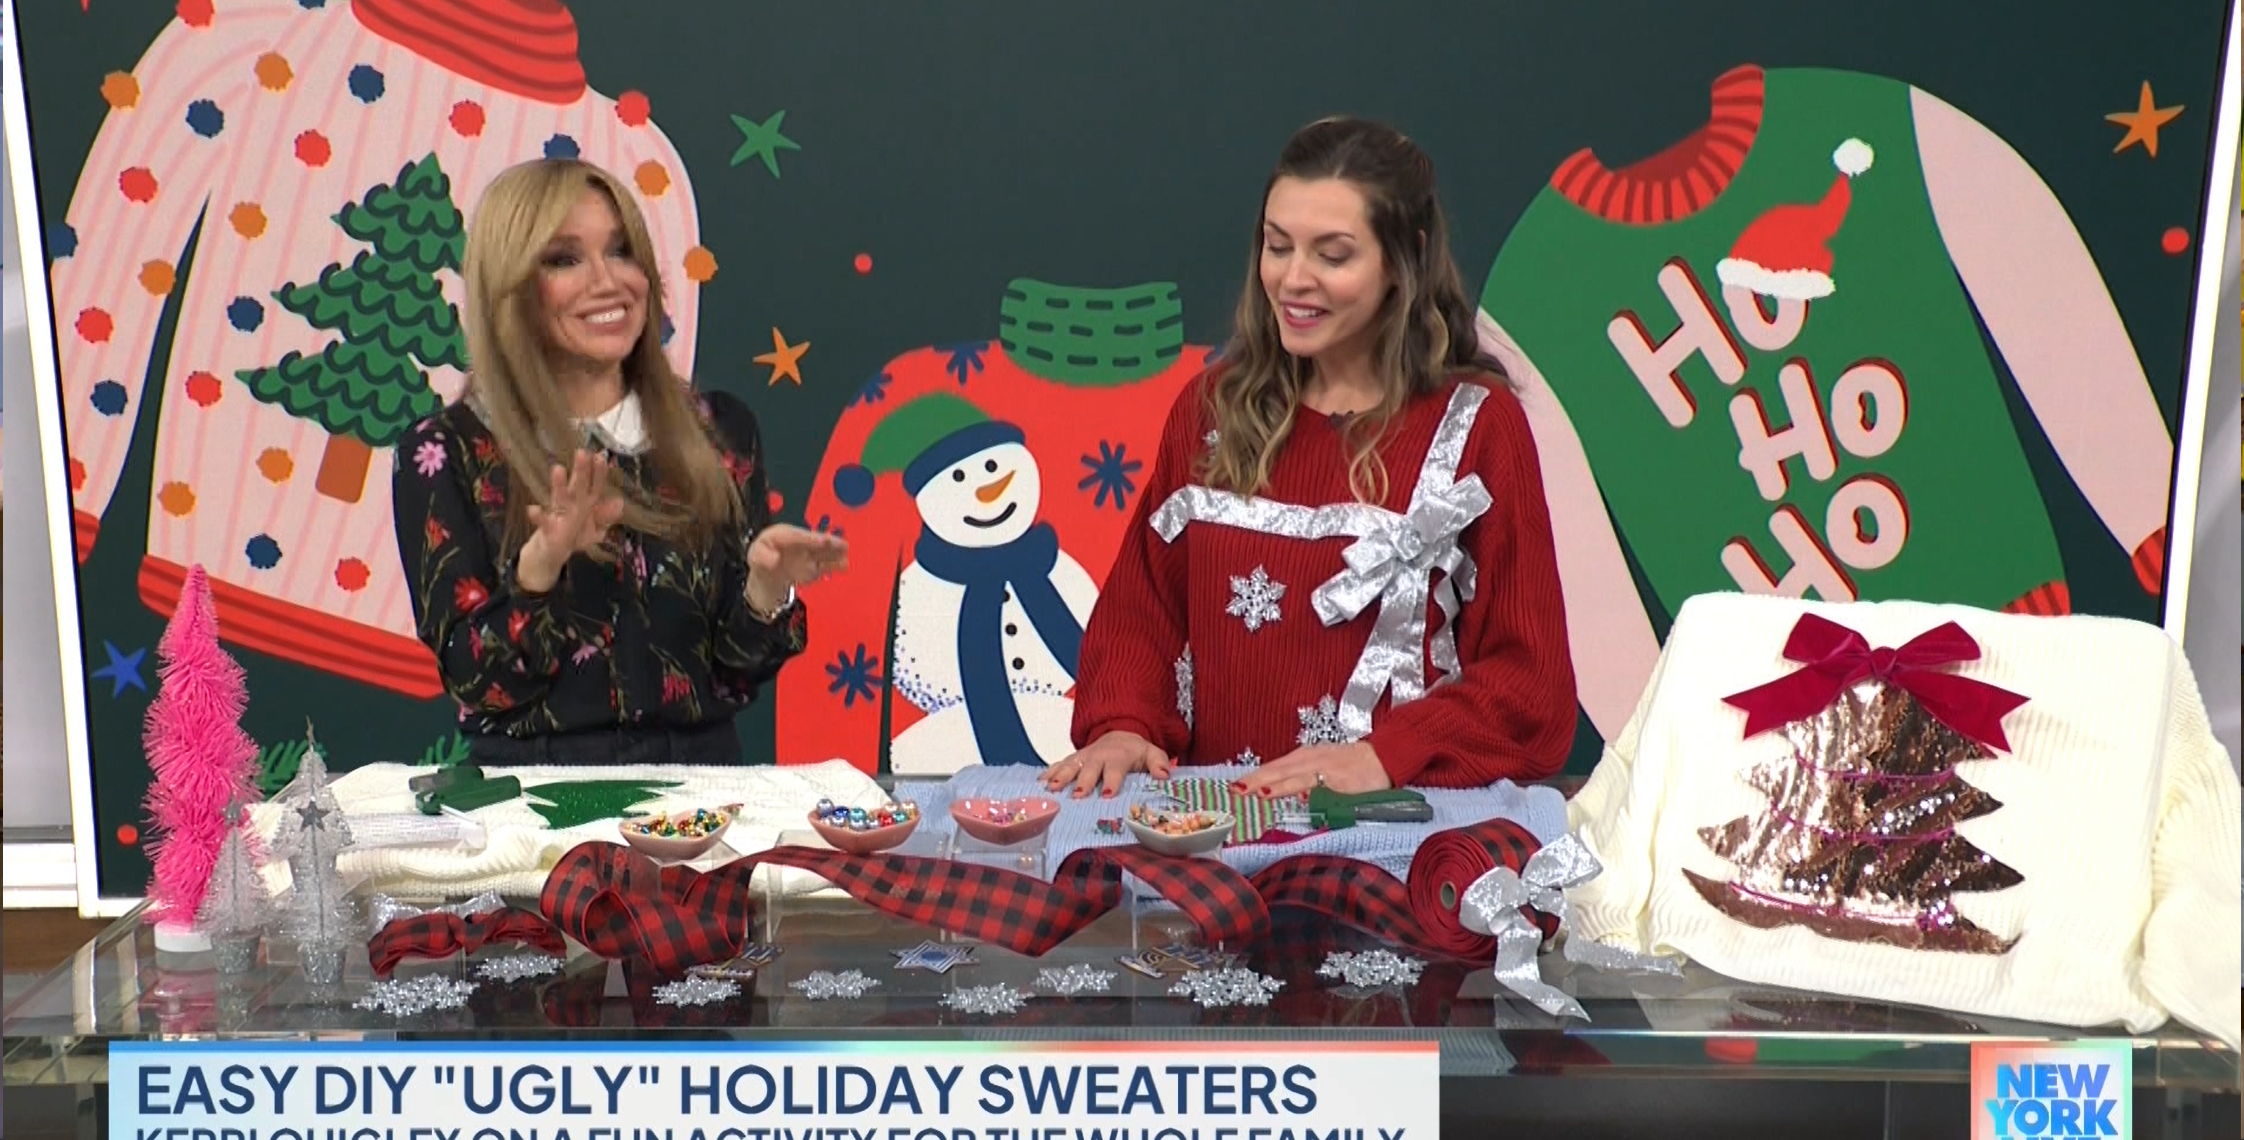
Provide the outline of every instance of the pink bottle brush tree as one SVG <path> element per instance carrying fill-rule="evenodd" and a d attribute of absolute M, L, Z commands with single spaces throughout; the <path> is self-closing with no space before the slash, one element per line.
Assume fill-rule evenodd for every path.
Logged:
<path fill-rule="evenodd" d="M 154 868 L 150 890 L 159 948 L 186 950 L 202 949 L 207 943 L 194 926 L 229 826 L 228 804 L 255 802 L 253 782 L 257 745 L 239 726 L 247 701 L 244 670 L 220 646 L 214 601 L 204 569 L 198 564 L 190 569 L 178 605 L 159 644 L 158 692 L 144 719 L 144 745 L 152 778 L 146 801 L 150 822 L 148 851 Z"/>

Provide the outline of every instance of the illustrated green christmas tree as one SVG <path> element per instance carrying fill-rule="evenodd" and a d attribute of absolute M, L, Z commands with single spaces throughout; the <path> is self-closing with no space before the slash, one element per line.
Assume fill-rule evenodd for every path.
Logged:
<path fill-rule="evenodd" d="M 428 383 L 427 369 L 448 366 L 465 369 L 466 351 L 459 313 L 441 292 L 437 272 L 460 269 L 463 245 L 463 217 L 451 198 L 451 183 L 433 153 L 401 169 L 394 183 L 377 185 L 332 218 L 351 237 L 370 246 L 348 265 L 330 264 L 312 284 L 285 283 L 273 296 L 286 309 L 317 329 L 340 334 L 314 357 L 291 351 L 275 364 L 236 373 L 258 399 L 319 423 L 330 433 L 315 482 L 319 492 L 343 502 L 360 500 L 375 449 L 393 446 L 405 430 L 439 410 L 443 401 Z"/>

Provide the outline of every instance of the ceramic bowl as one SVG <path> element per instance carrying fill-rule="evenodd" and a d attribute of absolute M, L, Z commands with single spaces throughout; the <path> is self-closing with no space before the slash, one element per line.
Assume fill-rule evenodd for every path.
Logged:
<path fill-rule="evenodd" d="M 808 814 L 809 822 L 818 835 L 834 848 L 849 854 L 869 854 L 887 850 L 899 845 L 909 838 L 924 816 L 916 810 L 908 821 L 862 831 L 834 826 L 814 811 Z"/>
<path fill-rule="evenodd" d="M 989 844 L 1004 846 L 1023 842 L 1047 831 L 1055 820 L 1060 806 L 1056 800 L 1043 797 L 1020 797 L 1008 799 L 970 798 L 952 801 L 950 813 L 960 829 L 976 839 Z M 1013 819 L 1017 813 L 1024 818 Z"/>
<path fill-rule="evenodd" d="M 654 835 L 640 829 L 655 816 L 628 817 L 618 822 L 618 830 L 627 844 L 654 859 L 666 861 L 688 861 L 704 855 L 720 842 L 734 820 L 737 804 L 711 809 L 722 815 L 725 822 L 708 833 L 696 838 Z M 690 817 L 691 810 L 683 813 Z"/>
<path fill-rule="evenodd" d="M 1179 835 L 1164 833 L 1126 814 L 1123 821 L 1134 834 L 1140 844 L 1161 854 L 1182 857 L 1197 856 L 1218 850 L 1229 840 L 1236 821 L 1231 814 L 1218 811 L 1202 811 L 1194 813 L 1208 817 L 1214 822 L 1199 830 Z"/>

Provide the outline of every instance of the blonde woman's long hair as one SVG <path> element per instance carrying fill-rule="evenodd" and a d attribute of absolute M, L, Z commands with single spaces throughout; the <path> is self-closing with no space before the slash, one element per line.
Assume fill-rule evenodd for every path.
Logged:
<path fill-rule="evenodd" d="M 664 290 L 648 227 L 631 193 L 608 171 L 573 159 L 547 159 L 520 164 L 501 173 L 482 194 L 467 230 L 462 272 L 466 287 L 465 329 L 471 369 L 468 389 L 511 474 L 503 552 L 511 558 L 528 536 L 527 506 L 548 504 L 550 467 L 567 466 L 584 439 L 550 361 L 538 283 L 541 256 L 587 187 L 603 193 L 617 212 L 633 258 L 648 279 L 645 325 L 622 369 L 625 387 L 638 396 L 660 494 L 651 494 L 614 471 L 610 481 L 625 503 L 622 526 L 688 544 L 704 544 L 745 519 L 745 506 L 699 413 L 696 399 L 661 349 Z"/>
<path fill-rule="evenodd" d="M 1445 216 L 1438 201 L 1433 166 L 1425 152 L 1402 133 L 1377 122 L 1337 117 L 1313 122 L 1289 140 L 1266 184 L 1263 203 L 1280 178 L 1345 180 L 1361 191 L 1392 287 L 1377 317 L 1372 366 L 1384 386 L 1380 404 L 1349 422 L 1350 488 L 1361 501 L 1380 502 L 1388 495 L 1388 477 L 1377 448 L 1386 428 L 1412 398 L 1435 391 L 1453 373 L 1464 369 L 1501 377 L 1501 366 L 1479 349 L 1476 331 L 1477 306 L 1469 299 L 1449 250 Z M 1287 353 L 1279 337 L 1276 314 L 1260 280 L 1265 216 L 1258 208 L 1243 289 L 1230 337 L 1207 389 L 1207 411 L 1218 438 L 1202 462 L 1201 478 L 1209 486 L 1252 497 L 1266 488 L 1276 455 L 1289 435 L 1311 375 L 1310 362 Z"/>

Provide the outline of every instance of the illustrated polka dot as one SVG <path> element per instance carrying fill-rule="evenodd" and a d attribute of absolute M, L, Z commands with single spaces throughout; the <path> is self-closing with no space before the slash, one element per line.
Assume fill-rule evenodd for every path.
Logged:
<path fill-rule="evenodd" d="M 315 130 L 307 130 L 296 137 L 294 144 L 294 152 L 299 161 L 308 166 L 316 168 L 325 166 L 332 156 L 332 148 L 324 135 Z"/>
<path fill-rule="evenodd" d="M 206 408 L 213 406 L 223 397 L 223 386 L 218 377 L 207 371 L 198 370 L 189 376 L 185 385 L 186 394 L 198 406 Z"/>
<path fill-rule="evenodd" d="M 356 592 L 364 589 L 370 581 L 370 569 L 363 560 L 353 557 L 340 560 L 336 566 L 334 575 L 337 585 L 347 592 Z"/>
<path fill-rule="evenodd" d="M 268 448 L 260 453 L 256 461 L 256 466 L 261 475 L 271 482 L 277 484 L 287 482 L 293 473 L 293 460 L 285 450 L 278 448 Z"/>
<path fill-rule="evenodd" d="M 2174 227 L 2165 231 L 2161 238 L 2161 249 L 2169 255 L 2180 255 L 2189 249 L 2191 242 L 2191 236 L 2188 230 L 2180 227 Z"/>
<path fill-rule="evenodd" d="M 214 10 L 212 0 L 179 0 L 176 9 L 178 17 L 191 27 L 206 28 L 210 26 L 214 17 Z"/>
<path fill-rule="evenodd" d="M 581 153 L 575 140 L 564 134 L 555 134 L 546 141 L 543 148 L 543 156 L 550 159 L 575 158 Z"/>
<path fill-rule="evenodd" d="M 462 101 L 455 104 L 449 113 L 449 124 L 453 130 L 461 136 L 471 138 L 478 137 L 483 130 L 486 122 L 485 112 L 478 103 L 471 101 Z"/>
<path fill-rule="evenodd" d="M 137 827 L 131 824 L 123 824 L 116 829 L 116 838 L 119 844 L 129 847 L 137 845 L 140 837 Z"/>
<path fill-rule="evenodd" d="M 165 484 L 158 492 L 157 501 L 167 514 L 177 517 L 185 517 L 193 511 L 196 503 L 196 498 L 190 486 L 183 482 L 173 481 Z"/>
<path fill-rule="evenodd" d="M 770 489 L 767 497 L 770 511 L 776 515 L 784 509 L 785 498 L 778 489 Z"/>
<path fill-rule="evenodd" d="M 86 479 L 86 470 L 82 462 L 73 458 L 69 460 L 69 474 L 71 490 L 75 493 L 83 489 Z"/>
<path fill-rule="evenodd" d="M 101 88 L 103 99 L 113 109 L 122 110 L 136 107 L 141 91 L 135 77 L 125 72 L 113 72 L 105 76 Z"/>
<path fill-rule="evenodd" d="M 875 487 L 875 479 L 871 472 L 861 465 L 851 464 L 837 469 L 832 478 L 832 488 L 836 497 L 843 505 L 854 508 L 863 506 L 871 500 Z"/>
<path fill-rule="evenodd" d="M 229 223 L 238 235 L 246 239 L 255 239 L 263 235 L 268 225 L 268 219 L 258 204 L 245 202 L 236 205 L 229 213 Z"/>
<path fill-rule="evenodd" d="M 175 283 L 175 272 L 173 266 L 163 260 L 150 260 L 142 266 L 138 279 L 142 287 L 150 294 L 156 296 L 165 296 L 171 292 Z"/>
<path fill-rule="evenodd" d="M 293 80 L 294 73 L 287 60 L 277 53 L 266 53 L 257 60 L 254 70 L 261 87 L 268 91 L 277 92 L 285 90 Z"/>
<path fill-rule="evenodd" d="M 636 168 L 634 179 L 636 186 L 642 195 L 651 198 L 661 197 L 670 187 L 671 179 L 667 171 L 660 163 L 651 160 L 642 163 Z"/>
<path fill-rule="evenodd" d="M 238 296 L 228 305 L 226 310 L 229 322 L 237 330 L 244 332 L 254 332 L 260 327 L 264 318 L 264 306 L 251 297 Z"/>
<path fill-rule="evenodd" d="M 369 65 L 361 64 L 353 67 L 349 73 L 347 83 L 350 93 L 361 101 L 370 104 L 380 99 L 386 91 L 386 82 L 382 72 Z"/>
<path fill-rule="evenodd" d="M 869 253 L 859 252 L 853 259 L 853 267 L 858 274 L 867 275 L 872 271 L 873 265 L 872 257 Z"/>
<path fill-rule="evenodd" d="M 131 202 L 144 204 L 155 199 L 159 189 L 158 181 L 150 171 L 143 167 L 134 167 L 123 172 L 119 178 L 119 190 Z"/>
<path fill-rule="evenodd" d="M 83 310 L 76 319 L 75 329 L 81 339 L 88 343 L 98 344 L 108 342 L 114 330 L 113 320 L 107 312 L 97 307 Z"/>
<path fill-rule="evenodd" d="M 203 99 L 190 103 L 186 116 L 187 125 L 199 135 L 205 138 L 212 138 L 220 134 L 224 126 L 224 114 L 214 101 Z"/>
<path fill-rule="evenodd" d="M 259 534 L 249 539 L 245 545 L 244 552 L 252 567 L 261 570 L 270 569 L 277 565 L 282 557 L 282 551 L 277 541 L 267 534 Z"/>
<path fill-rule="evenodd" d="M 90 401 L 96 411 L 105 416 L 116 416 L 122 414 L 128 403 L 126 388 L 116 381 L 104 379 L 96 384 L 90 394 Z"/>
<path fill-rule="evenodd" d="M 74 227 L 66 223 L 57 223 L 49 228 L 47 236 L 47 248 L 50 259 L 58 260 L 70 257 L 75 253 L 78 243 L 78 237 Z"/>
<path fill-rule="evenodd" d="M 649 121 L 651 113 L 651 104 L 649 98 L 642 92 L 635 90 L 623 92 L 617 99 L 615 109 L 618 119 L 628 126 L 636 127 L 645 125 Z"/>
<path fill-rule="evenodd" d="M 713 278 L 718 268 L 714 255 L 704 247 L 697 245 L 689 249 L 685 255 L 683 265 L 688 278 L 698 283 L 705 283 Z"/>
<path fill-rule="evenodd" d="M 298 0 L 299 6 L 306 10 L 312 10 L 324 8 L 326 0 Z"/>

